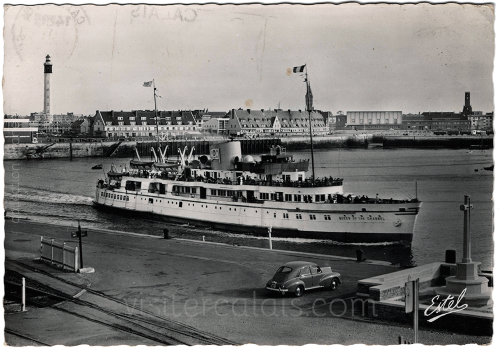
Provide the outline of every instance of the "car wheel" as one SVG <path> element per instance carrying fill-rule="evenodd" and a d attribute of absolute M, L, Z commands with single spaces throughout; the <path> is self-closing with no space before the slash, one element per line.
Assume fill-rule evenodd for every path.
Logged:
<path fill-rule="evenodd" d="M 297 286 L 294 292 L 295 296 L 297 297 L 301 297 L 303 295 L 304 291 L 304 290 L 303 286 L 299 285 L 300 286 Z"/>
<path fill-rule="evenodd" d="M 333 278 L 331 283 L 330 288 L 332 291 L 337 289 L 339 283 L 337 278 Z"/>

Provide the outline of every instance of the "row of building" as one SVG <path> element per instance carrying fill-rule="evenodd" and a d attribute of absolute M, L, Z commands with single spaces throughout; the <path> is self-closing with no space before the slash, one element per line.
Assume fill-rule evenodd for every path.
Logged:
<path fill-rule="evenodd" d="M 284 136 L 309 134 L 310 129 L 314 135 L 324 135 L 333 133 L 339 130 L 364 130 L 372 132 L 387 130 L 412 131 L 456 131 L 493 130 L 493 113 L 472 112 L 472 115 L 465 116 L 461 113 L 447 112 L 427 112 L 416 114 L 404 114 L 400 111 L 349 111 L 345 114 L 341 112 L 334 114 L 328 111 L 311 111 L 311 126 L 309 126 L 309 113 L 301 110 L 296 111 L 279 109 L 269 110 L 233 109 L 228 112 L 210 112 L 206 110 L 184 111 L 157 111 L 145 110 L 123 111 L 96 111 L 95 115 L 86 117 L 69 113 L 65 115 L 54 115 L 49 118 L 42 117 L 38 114 L 33 114 L 27 119 L 5 115 L 4 133 L 7 143 L 13 143 L 12 138 L 16 137 L 13 132 L 16 128 L 22 139 L 17 140 L 22 143 L 31 143 L 40 134 L 81 136 L 105 138 L 154 138 L 167 139 L 174 136 L 211 135 L 245 136 L 268 135 Z"/>

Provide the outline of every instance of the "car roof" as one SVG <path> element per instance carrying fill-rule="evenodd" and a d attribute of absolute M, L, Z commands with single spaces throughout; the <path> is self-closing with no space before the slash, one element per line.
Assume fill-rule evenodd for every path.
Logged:
<path fill-rule="evenodd" d="M 314 263 L 303 261 L 292 261 L 294 262 L 289 262 L 283 265 L 284 266 L 290 267 L 293 268 L 299 268 L 304 266 L 313 265 L 317 265 Z"/>

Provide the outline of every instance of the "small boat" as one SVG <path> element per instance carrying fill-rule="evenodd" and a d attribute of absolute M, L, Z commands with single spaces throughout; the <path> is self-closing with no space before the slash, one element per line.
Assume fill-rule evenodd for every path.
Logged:
<path fill-rule="evenodd" d="M 103 169 L 102 164 L 99 164 L 95 165 L 91 168 L 94 170 L 102 169 L 102 167 Z"/>

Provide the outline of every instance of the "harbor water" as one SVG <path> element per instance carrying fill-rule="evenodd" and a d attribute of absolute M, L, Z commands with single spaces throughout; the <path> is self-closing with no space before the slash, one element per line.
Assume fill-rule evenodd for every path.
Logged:
<path fill-rule="evenodd" d="M 411 247 L 394 244 L 345 244 L 323 240 L 290 239 L 273 239 L 273 248 L 351 257 L 355 257 L 358 249 L 363 250 L 365 258 L 385 261 L 404 266 L 421 265 L 429 262 L 444 261 L 445 250 L 456 250 L 458 262 L 462 255 L 463 211 L 458 208 L 464 202 L 464 195 L 469 195 L 474 206 L 471 214 L 472 260 L 482 262 L 482 270 L 491 270 L 493 263 L 493 172 L 483 169 L 493 164 L 492 150 L 436 149 L 401 149 L 372 148 L 358 149 L 315 150 L 315 177 L 331 176 L 344 178 L 344 192 L 359 195 L 378 196 L 382 198 L 408 198 L 418 196 L 423 204 L 415 226 L 413 241 Z M 79 159 L 21 160 L 4 161 L 5 177 L 5 190 L 4 205 L 8 219 L 27 219 L 39 222 L 55 223 L 68 226 L 68 242 L 79 221 L 84 229 L 99 228 L 157 235 L 163 235 L 163 229 L 168 229 L 171 236 L 189 239 L 212 241 L 245 246 L 268 247 L 267 236 L 246 236 L 193 226 L 175 225 L 122 213 L 100 211 L 92 205 L 97 180 L 102 179 L 113 163 L 118 167 L 127 165 L 130 159 L 122 158 L 77 158 Z M 296 160 L 310 158 L 310 151 L 298 151 L 293 153 Z M 92 165 L 103 164 L 103 170 L 92 170 Z M 93 238 L 89 231 L 88 241 Z"/>

